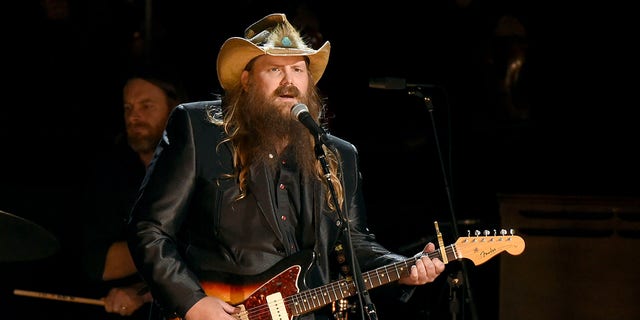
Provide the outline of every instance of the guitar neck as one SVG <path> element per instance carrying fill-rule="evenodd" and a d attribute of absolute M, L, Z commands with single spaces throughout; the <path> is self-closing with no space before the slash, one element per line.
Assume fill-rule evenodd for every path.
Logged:
<path fill-rule="evenodd" d="M 353 296 L 357 294 L 356 286 L 353 280 L 349 278 L 298 293 L 293 297 L 294 315 L 300 315 L 318 309 L 335 301 L 345 298 Z M 428 253 L 422 252 L 409 259 L 381 267 L 362 273 L 365 286 L 367 290 L 372 289 L 393 282 L 397 281 L 404 276 L 409 275 L 411 268 L 419 258 L 426 256 L 430 258 L 439 258 L 444 261 L 442 258 L 441 250 L 437 249 L 436 251 Z M 454 245 L 445 246 L 446 261 L 458 260 L 458 256 Z"/>
<path fill-rule="evenodd" d="M 363 276 L 365 283 L 367 289 L 372 289 L 382 285 L 397 281 L 404 276 L 408 276 L 412 267 L 418 259 L 427 256 L 432 259 L 438 257 L 440 260 L 445 261 L 442 256 L 440 249 L 437 249 L 436 251 L 429 253 L 422 252 L 407 260 L 388 265 L 363 273 Z M 454 245 L 445 246 L 445 253 L 447 256 L 447 261 L 457 260 L 457 256 Z"/>

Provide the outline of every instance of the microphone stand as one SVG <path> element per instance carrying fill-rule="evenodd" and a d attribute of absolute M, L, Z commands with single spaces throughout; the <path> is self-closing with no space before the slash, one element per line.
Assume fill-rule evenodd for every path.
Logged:
<path fill-rule="evenodd" d="M 326 160 L 326 156 L 322 147 L 322 144 L 320 135 L 314 135 L 315 139 L 315 150 L 316 158 L 320 161 L 327 184 L 331 194 L 331 198 L 335 206 L 338 217 L 336 224 L 337 226 L 342 228 L 345 233 L 347 244 L 355 286 L 359 299 L 362 313 L 367 315 L 369 319 L 374 320 L 378 319 L 376 309 L 366 288 L 353 246 L 351 236 L 348 219 L 345 218 L 341 211 L 337 200 L 335 188 L 333 186 L 329 167 Z"/>
<path fill-rule="evenodd" d="M 435 143 L 444 180 L 444 184 L 451 216 L 451 222 L 454 239 L 458 239 L 459 235 L 457 227 L 457 219 L 455 215 L 455 211 L 453 205 L 452 196 L 450 191 L 448 178 L 444 163 L 441 149 L 439 144 L 439 140 L 433 113 L 434 106 L 430 97 L 426 96 L 420 91 L 420 87 L 408 91 L 408 94 L 415 96 L 423 100 L 429 112 L 434 135 Z M 453 277 L 447 282 L 450 286 L 450 310 L 452 314 L 452 319 L 456 320 L 456 313 L 459 311 L 457 297 L 455 291 L 458 287 L 462 287 L 466 288 L 467 299 L 471 312 L 472 320 L 478 320 L 478 317 L 474 302 L 466 265 L 466 261 L 463 259 L 460 263 L 462 270 L 461 275 L 462 273 L 463 280 Z M 456 273 L 459 277 L 460 272 Z"/>

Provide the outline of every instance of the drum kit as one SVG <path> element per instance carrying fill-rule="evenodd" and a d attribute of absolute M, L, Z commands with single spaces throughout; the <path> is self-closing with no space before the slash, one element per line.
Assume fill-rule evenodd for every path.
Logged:
<path fill-rule="evenodd" d="M 55 254 L 59 249 L 60 245 L 56 237 L 44 228 L 26 219 L 0 210 L 0 263 L 5 263 L 32 261 L 43 259 Z M 17 296 L 21 296 L 70 302 L 103 306 L 105 305 L 103 300 L 44 292 L 16 289 L 12 292 Z"/>
<path fill-rule="evenodd" d="M 60 248 L 59 242 L 55 236 L 44 228 L 35 223 L 21 217 L 0 210 L 0 263 L 8 263 L 34 261 L 46 258 L 56 253 Z M 13 294 L 17 296 L 21 296 L 61 301 L 104 306 L 103 300 L 44 292 L 14 289 Z"/>

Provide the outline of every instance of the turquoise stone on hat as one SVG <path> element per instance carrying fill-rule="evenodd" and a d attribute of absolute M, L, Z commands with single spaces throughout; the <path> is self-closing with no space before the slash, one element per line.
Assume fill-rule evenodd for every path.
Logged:
<path fill-rule="evenodd" d="M 290 37 L 284 36 L 282 39 L 281 43 L 286 47 L 288 47 L 292 45 L 292 43 L 290 39 L 288 38 Z"/>

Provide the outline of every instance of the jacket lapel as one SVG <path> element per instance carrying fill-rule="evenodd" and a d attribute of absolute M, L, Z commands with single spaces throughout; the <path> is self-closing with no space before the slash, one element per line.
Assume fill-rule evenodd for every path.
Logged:
<path fill-rule="evenodd" d="M 271 175 L 266 171 L 268 170 L 266 166 L 252 166 L 249 173 L 252 178 L 248 186 L 250 191 L 252 189 L 251 195 L 256 198 L 257 205 L 268 224 L 280 241 L 284 243 L 283 236 L 278 227 L 278 224 L 276 220 L 276 214 L 275 205 L 271 196 L 274 192 L 274 183 L 270 179 Z"/>

